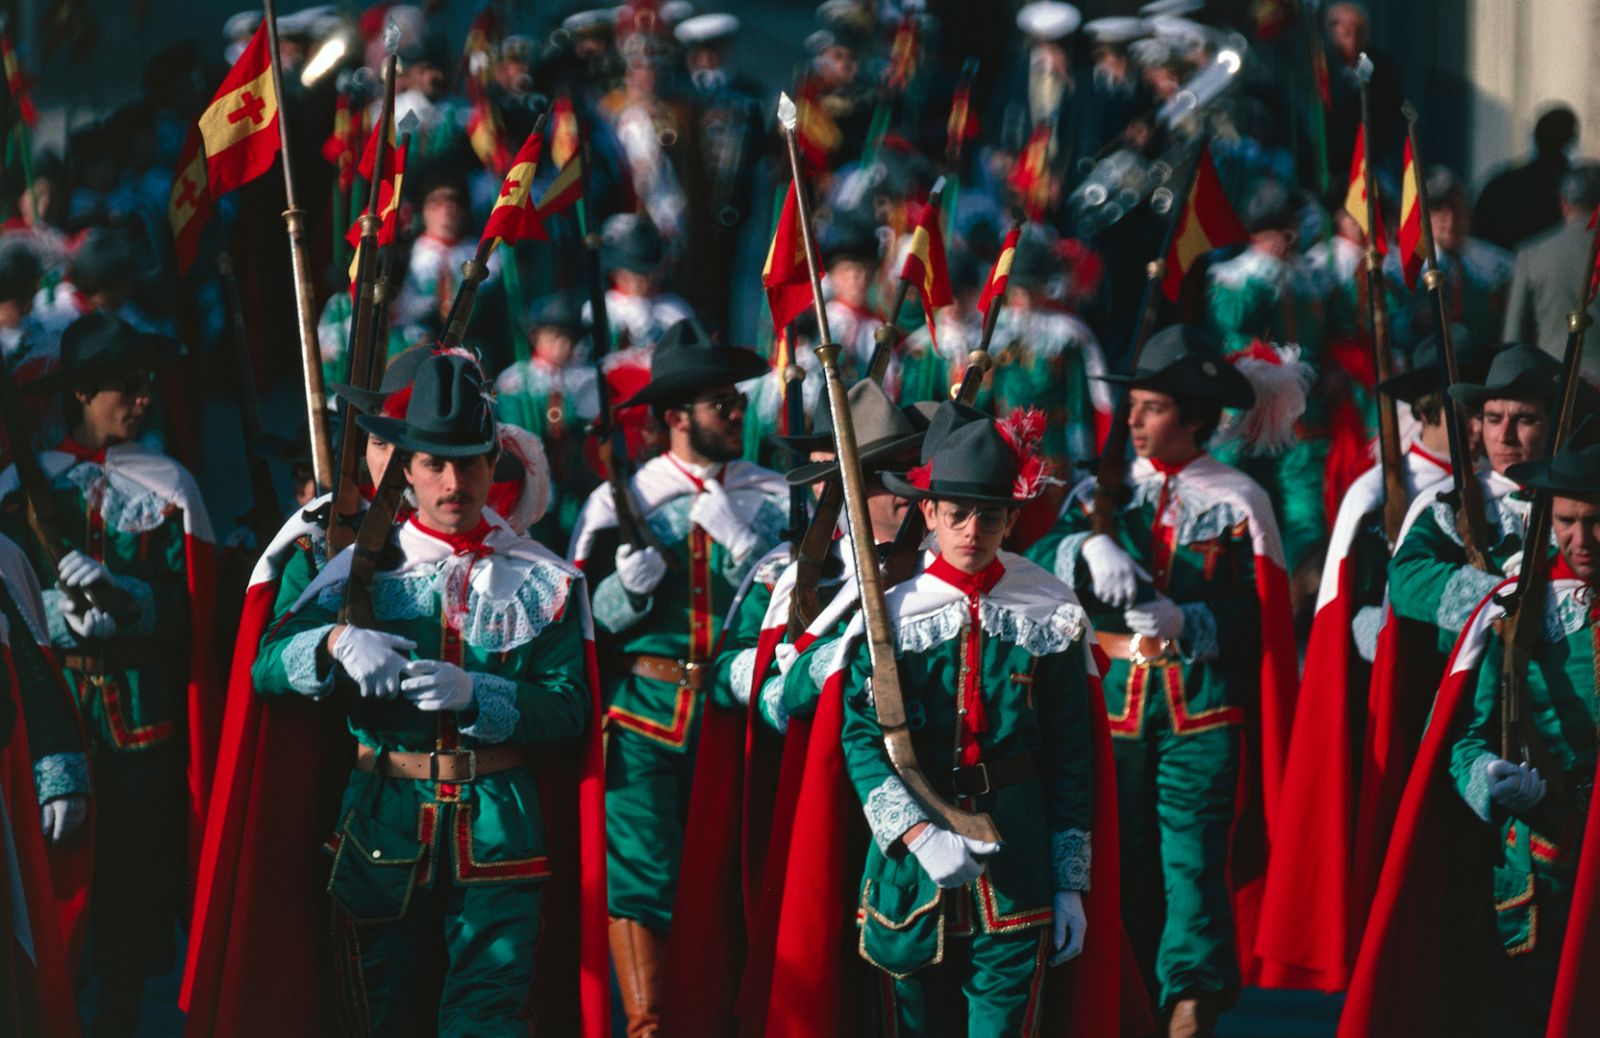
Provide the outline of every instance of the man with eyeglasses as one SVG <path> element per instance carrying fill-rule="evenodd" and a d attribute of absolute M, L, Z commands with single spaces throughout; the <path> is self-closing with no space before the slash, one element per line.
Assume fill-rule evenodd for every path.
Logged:
<path fill-rule="evenodd" d="M 179 354 L 177 342 L 142 332 L 106 313 L 90 313 L 68 326 L 61 339 L 61 365 L 27 388 L 59 392 L 69 434 L 39 457 L 69 553 L 52 566 L 30 527 L 14 466 L 0 474 L 4 529 L 26 550 L 43 586 L 49 634 L 88 729 L 96 798 L 93 824 L 94 860 L 86 973 L 98 981 L 98 1000 L 88 1013 L 95 1033 L 132 1033 L 147 976 L 164 974 L 176 954 L 174 925 L 182 905 L 186 845 L 185 808 L 197 833 L 218 722 L 209 634 L 213 611 L 214 534 L 194 479 L 182 466 L 136 442 L 154 398 L 154 368 Z"/>
<path fill-rule="evenodd" d="M 1225 408 L 1250 409 L 1256 393 L 1204 331 L 1181 323 L 1152 335 L 1133 373 L 1107 377 L 1127 387 L 1129 436 L 1135 452 L 1112 534 L 1094 532 L 1095 479 L 1084 480 L 1070 493 L 1058 525 L 1028 553 L 1077 589 L 1111 664 L 1102 681 L 1116 759 L 1124 919 L 1137 958 L 1173 1038 L 1212 1034 L 1218 1014 L 1238 996 L 1242 966 L 1236 959 L 1234 900 L 1260 878 L 1263 863 L 1248 840 L 1260 832 L 1263 792 L 1270 808 L 1289 726 L 1297 663 L 1289 612 L 1283 551 L 1267 497 L 1256 483 L 1205 451 Z M 1254 934 L 1243 934 L 1240 947 L 1251 948 Z"/>
<path fill-rule="evenodd" d="M 668 450 L 641 466 L 629 482 L 634 505 L 661 546 L 627 543 L 619 532 L 618 511 L 609 483 L 594 491 L 578 520 L 570 554 L 589 576 L 599 637 L 609 738 L 607 768 L 608 880 L 612 951 L 631 1037 L 657 1033 L 662 952 L 671 919 L 702 698 L 711 691 L 711 664 L 722 621 L 749 569 L 776 543 L 787 520 L 787 488 L 778 474 L 741 460 L 746 399 L 735 385 L 766 373 L 768 364 L 753 351 L 715 344 L 699 322 L 689 318 L 670 327 L 652 354 L 650 383 L 617 407 L 648 404 L 666 431 Z"/>

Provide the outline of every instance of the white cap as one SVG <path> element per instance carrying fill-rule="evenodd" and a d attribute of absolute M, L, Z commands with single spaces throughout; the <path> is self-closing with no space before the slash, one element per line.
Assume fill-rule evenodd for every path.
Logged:
<path fill-rule="evenodd" d="M 254 33 L 263 20 L 263 13 L 259 10 L 251 10 L 237 13 L 229 17 L 224 24 L 223 35 L 225 40 L 245 40 Z"/>
<path fill-rule="evenodd" d="M 1212 31 L 1205 26 L 1189 19 L 1172 16 L 1158 16 L 1150 19 L 1148 24 L 1153 34 L 1158 38 L 1166 42 L 1179 52 L 1184 53 L 1207 46 L 1212 38 Z"/>
<path fill-rule="evenodd" d="M 679 43 L 687 47 L 710 44 L 734 35 L 739 30 L 740 24 L 739 19 L 732 14 L 722 13 L 711 13 L 691 17 L 678 24 L 674 30 L 674 35 Z"/>
<path fill-rule="evenodd" d="M 660 6 L 659 15 L 662 21 L 669 26 L 677 26 L 694 16 L 696 6 L 688 0 L 668 0 Z"/>
<path fill-rule="evenodd" d="M 1141 38 L 1149 34 L 1149 28 L 1144 19 L 1135 17 L 1105 17 L 1088 21 L 1083 27 L 1084 33 L 1097 42 L 1126 44 Z"/>
<path fill-rule="evenodd" d="M 615 26 L 615 10 L 608 7 L 577 12 L 562 20 L 561 27 L 570 33 L 577 33 L 605 26 Z"/>
<path fill-rule="evenodd" d="M 319 5 L 289 14 L 278 16 L 277 23 L 280 34 L 299 35 L 311 35 L 318 21 L 332 17 L 337 18 L 337 9 L 331 5 Z"/>
<path fill-rule="evenodd" d="M 1023 33 L 1033 38 L 1046 41 L 1061 40 L 1076 30 L 1082 22 L 1082 16 L 1077 7 L 1059 0 L 1036 0 L 1019 9 L 1016 18 L 1016 24 Z"/>
<path fill-rule="evenodd" d="M 1139 8 L 1139 13 L 1147 17 L 1163 15 L 1178 16 L 1197 12 L 1203 10 L 1205 6 L 1205 0 L 1152 0 Z"/>

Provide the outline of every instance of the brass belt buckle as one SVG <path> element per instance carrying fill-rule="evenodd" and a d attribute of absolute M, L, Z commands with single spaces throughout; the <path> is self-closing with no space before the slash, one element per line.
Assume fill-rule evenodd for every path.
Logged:
<path fill-rule="evenodd" d="M 1146 668 L 1157 665 L 1168 665 L 1174 657 L 1174 642 L 1169 639 L 1160 639 L 1159 644 L 1159 649 L 1156 655 L 1147 657 L 1142 652 L 1143 637 L 1135 634 L 1131 636 L 1129 660 L 1132 666 L 1139 668 Z"/>
<path fill-rule="evenodd" d="M 475 781 L 477 774 L 477 764 L 475 751 L 470 749 L 453 751 L 447 751 L 443 754 L 436 749 L 429 753 L 429 778 L 433 781 L 440 781 L 439 768 L 439 761 L 441 756 L 448 756 L 453 758 L 466 757 L 468 765 L 468 773 L 466 779 L 444 781 L 456 783 L 469 783 Z"/>
<path fill-rule="evenodd" d="M 679 687 L 698 691 L 699 673 L 705 666 L 703 662 L 692 660 L 679 660 L 680 673 L 678 683 Z"/>

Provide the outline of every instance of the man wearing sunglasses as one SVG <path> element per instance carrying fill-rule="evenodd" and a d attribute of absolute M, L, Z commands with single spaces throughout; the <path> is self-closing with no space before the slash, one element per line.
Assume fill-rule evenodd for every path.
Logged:
<path fill-rule="evenodd" d="M 60 367 L 29 384 L 28 390 L 59 392 L 68 435 L 39 456 L 68 553 L 53 566 L 30 527 L 14 466 L 0 474 L 6 532 L 27 551 L 44 592 L 49 635 L 88 730 L 96 798 L 93 825 L 94 856 L 87 973 L 98 980 L 98 999 L 89 1014 L 95 1032 L 132 1033 L 146 977 L 166 972 L 176 953 L 174 934 L 184 883 L 185 809 L 201 810 L 197 789 L 209 778 L 215 725 L 209 633 L 213 609 L 214 535 L 194 479 L 182 466 L 136 442 L 154 400 L 154 369 L 180 351 L 172 340 L 139 332 L 117 317 L 95 311 L 76 320 L 62 335 Z M 191 775 L 205 776 L 185 785 L 186 764 Z"/>
<path fill-rule="evenodd" d="M 640 466 L 629 483 L 635 506 L 660 546 L 629 543 L 621 537 L 611 486 L 603 485 L 591 495 L 576 526 L 570 555 L 585 571 L 593 588 L 608 728 L 607 775 L 608 879 L 612 950 L 631 1036 L 654 1035 L 658 1026 L 661 960 L 674 900 L 702 698 L 711 690 L 711 665 L 721 623 L 747 573 L 777 541 L 787 521 L 787 488 L 778 474 L 741 460 L 746 399 L 735 384 L 766 374 L 768 363 L 749 350 L 715 344 L 698 321 L 689 319 L 670 327 L 652 354 L 650 383 L 617 407 L 648 404 L 666 431 L 667 451 Z"/>
<path fill-rule="evenodd" d="M 1069 495 L 1059 523 L 1028 552 L 1078 590 L 1111 665 L 1103 680 L 1117 770 L 1124 921 L 1136 956 L 1173 1036 L 1208 1035 L 1241 986 L 1231 897 L 1260 874 L 1263 862 L 1246 857 L 1240 835 L 1260 831 L 1259 792 L 1275 789 L 1297 679 L 1282 544 L 1267 497 L 1257 484 L 1205 451 L 1225 408 L 1250 409 L 1256 393 L 1207 334 L 1189 325 L 1173 325 L 1151 336 L 1132 374 L 1107 377 L 1127 387 L 1129 436 L 1136 454 L 1126 479 L 1131 496 L 1115 508 L 1113 533 L 1094 532 L 1095 479 L 1084 480 Z M 1240 788 L 1241 746 L 1261 746 L 1261 771 Z M 1253 947 L 1254 933 L 1241 936 L 1240 947 Z"/>

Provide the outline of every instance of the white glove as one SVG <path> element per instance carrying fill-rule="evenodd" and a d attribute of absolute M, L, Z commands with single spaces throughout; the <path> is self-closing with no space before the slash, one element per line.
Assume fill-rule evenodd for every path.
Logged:
<path fill-rule="evenodd" d="M 98 581 L 111 581 L 111 573 L 104 564 L 77 550 L 73 550 L 63 557 L 58 566 L 57 574 L 60 585 L 65 588 L 83 587 Z"/>
<path fill-rule="evenodd" d="M 1185 617 L 1180 607 L 1168 597 L 1158 596 L 1150 600 L 1127 609 L 1124 613 L 1125 620 L 1130 629 L 1139 635 L 1166 640 L 1173 640 L 1179 637 L 1185 625 Z"/>
<path fill-rule="evenodd" d="M 392 699 L 399 695 L 402 670 L 407 661 L 402 654 L 417 648 L 413 641 L 400 636 L 348 625 L 331 649 L 332 656 L 343 668 L 348 677 L 357 684 L 361 697 Z"/>
<path fill-rule="evenodd" d="M 795 646 L 788 642 L 781 642 L 774 649 L 775 658 L 780 674 L 786 676 L 798 657 L 799 653 Z"/>
<path fill-rule="evenodd" d="M 111 615 L 98 607 L 90 606 L 82 613 L 75 612 L 69 600 L 62 611 L 62 617 L 68 628 L 80 642 L 108 640 L 116 633 L 116 621 Z"/>
<path fill-rule="evenodd" d="M 1491 782 L 1489 793 L 1493 801 L 1512 814 L 1521 814 L 1531 810 L 1542 801 L 1546 793 L 1546 784 L 1538 771 L 1525 762 L 1519 765 L 1497 758 L 1487 763 L 1486 770 Z"/>
<path fill-rule="evenodd" d="M 636 550 L 632 545 L 624 544 L 617 549 L 615 557 L 616 573 L 624 588 L 631 593 L 638 595 L 650 595 L 660 583 L 668 570 L 665 560 L 659 551 L 651 546 Z"/>
<path fill-rule="evenodd" d="M 942 888 L 959 887 L 977 878 L 985 867 L 982 857 L 993 854 L 999 850 L 999 844 L 967 838 L 930 824 L 907 847 L 931 878 Z"/>
<path fill-rule="evenodd" d="M 1095 597 L 1105 604 L 1115 607 L 1127 607 L 1135 601 L 1139 579 L 1148 582 L 1152 579 L 1110 535 L 1096 534 L 1086 540 L 1081 548 L 1082 555 L 1089 567 Z"/>
<path fill-rule="evenodd" d="M 88 797 L 82 794 L 71 794 L 52 799 L 41 806 L 41 823 L 44 836 L 53 844 L 60 844 L 80 829 L 87 817 Z"/>
<path fill-rule="evenodd" d="M 706 479 L 704 483 L 704 491 L 696 495 L 689 510 L 689 520 L 702 529 L 721 545 L 736 559 L 741 559 L 756 547 L 758 536 L 734 504 L 732 500 L 715 479 Z"/>
<path fill-rule="evenodd" d="M 1524 556 L 1523 551 L 1518 551 L 1507 558 L 1502 567 L 1502 575 L 1508 578 L 1519 576 Z"/>
<path fill-rule="evenodd" d="M 401 691 L 419 710 L 432 712 L 441 711 L 461 711 L 469 708 L 474 703 L 474 690 L 470 675 L 458 666 L 444 661 L 424 659 L 409 662 L 402 669 Z"/>
<path fill-rule="evenodd" d="M 1050 966 L 1059 965 L 1081 954 L 1084 944 L 1087 922 L 1081 894 L 1076 891 L 1056 891 L 1053 900 L 1053 945 L 1054 952 L 1049 961 Z"/>

